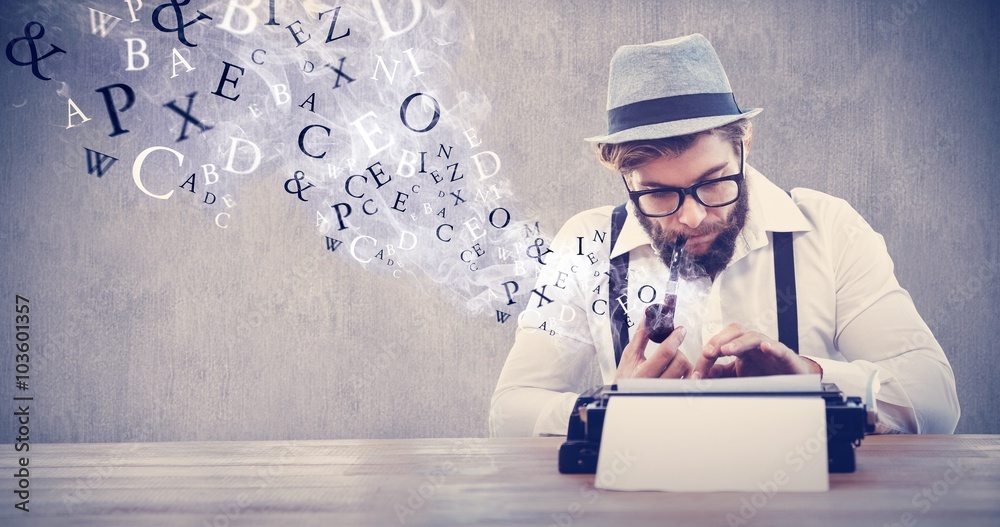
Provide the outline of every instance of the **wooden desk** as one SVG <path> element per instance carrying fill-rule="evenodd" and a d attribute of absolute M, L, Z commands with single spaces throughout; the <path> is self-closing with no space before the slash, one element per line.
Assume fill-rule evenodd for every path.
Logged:
<path fill-rule="evenodd" d="M 594 490 L 592 476 L 558 474 L 555 453 L 562 439 L 454 439 L 106 444 L 31 444 L 29 514 L 13 509 L 12 491 L 17 484 L 15 450 L 8 444 L 0 455 L 1 525 L 258 526 L 534 525 L 566 527 L 584 525 L 744 525 L 876 525 L 919 526 L 1000 525 L 1000 436 L 876 436 L 867 438 L 858 453 L 857 473 L 831 475 L 831 491 L 813 494 L 693 493 L 631 493 Z"/>

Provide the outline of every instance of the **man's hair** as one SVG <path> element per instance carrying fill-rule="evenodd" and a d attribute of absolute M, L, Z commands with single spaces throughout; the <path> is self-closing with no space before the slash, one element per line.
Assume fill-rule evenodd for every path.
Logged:
<path fill-rule="evenodd" d="M 606 166 L 623 174 L 627 174 L 640 167 L 663 156 L 673 157 L 681 154 L 691 147 L 698 137 L 708 134 L 717 134 L 731 143 L 735 151 L 739 152 L 740 142 L 751 135 L 752 131 L 751 122 L 747 119 L 741 119 L 732 123 L 712 129 L 687 135 L 651 140 L 642 140 L 626 142 L 617 144 L 600 143 L 595 146 L 598 159 Z"/>

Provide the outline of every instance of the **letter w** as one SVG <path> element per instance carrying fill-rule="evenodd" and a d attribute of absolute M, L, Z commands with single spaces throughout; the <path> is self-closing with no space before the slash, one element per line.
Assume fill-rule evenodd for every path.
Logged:
<path fill-rule="evenodd" d="M 333 252 L 335 252 L 338 247 L 344 242 L 331 238 L 327 236 L 326 241 L 327 249 Z"/>
<path fill-rule="evenodd" d="M 102 177 L 107 170 L 117 161 L 117 158 L 86 148 L 87 154 L 87 166 L 88 174 L 94 174 L 95 170 L 97 173 L 97 177 Z"/>
<path fill-rule="evenodd" d="M 103 39 L 110 32 L 121 19 L 93 8 L 88 8 L 90 12 L 90 23 L 91 21 L 92 34 L 96 34 L 100 31 L 100 35 Z M 108 20 L 114 20 L 108 24 Z M 101 15 L 98 17 L 98 13 Z"/>

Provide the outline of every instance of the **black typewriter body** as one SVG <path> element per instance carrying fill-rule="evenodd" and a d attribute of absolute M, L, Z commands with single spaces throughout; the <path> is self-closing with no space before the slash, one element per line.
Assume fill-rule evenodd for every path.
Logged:
<path fill-rule="evenodd" d="M 671 393 L 667 394 L 620 392 L 613 385 L 593 389 L 580 395 L 574 410 L 570 417 L 566 440 L 560 447 L 558 462 L 560 472 L 568 474 L 594 474 L 596 470 L 606 409 L 609 400 L 613 397 L 646 396 L 698 397 L 703 396 L 743 396 L 747 394 L 725 393 L 713 393 L 701 395 L 686 393 Z M 866 406 L 860 397 L 845 397 L 834 383 L 823 383 L 821 392 L 797 393 L 755 393 L 754 396 L 769 396 L 822 397 L 826 404 L 827 440 L 829 473 L 849 473 L 855 471 L 855 448 L 859 446 L 865 434 L 874 432 L 874 424 L 869 422 Z"/>

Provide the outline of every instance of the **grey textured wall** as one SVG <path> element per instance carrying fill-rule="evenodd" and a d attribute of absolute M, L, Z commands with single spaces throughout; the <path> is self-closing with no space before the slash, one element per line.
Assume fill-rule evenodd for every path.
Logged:
<path fill-rule="evenodd" d="M 270 113 L 254 125 L 242 102 L 266 104 L 268 92 L 246 79 L 240 110 L 207 93 L 216 88 L 229 41 L 193 31 L 204 43 L 190 55 L 197 69 L 180 84 L 168 76 L 171 44 L 150 27 L 149 1 L 140 23 L 119 25 L 103 42 L 89 32 L 88 11 L 71 2 L 12 2 L 1 8 L 3 44 L 22 36 L 25 22 L 40 19 L 76 58 L 41 63 L 43 71 L 72 71 L 46 84 L 9 60 L 1 64 L 4 168 L 0 199 L 2 309 L 0 369 L 0 441 L 14 440 L 14 294 L 31 298 L 32 441 L 64 442 L 462 436 L 485 436 L 489 398 L 513 337 L 513 323 L 498 324 L 490 312 L 470 317 L 460 296 L 428 280 L 404 280 L 325 251 L 315 232 L 315 216 L 280 189 L 298 152 L 293 134 L 304 125 L 295 113 Z M 780 185 L 812 187 L 846 199 L 885 237 L 899 277 L 947 352 L 955 371 L 963 413 L 958 432 L 1000 433 L 996 355 L 998 304 L 997 138 L 1000 9 L 994 2 L 646 1 L 489 2 L 423 2 L 428 21 L 460 7 L 454 31 L 440 34 L 463 46 L 435 76 L 449 75 L 490 103 L 473 111 L 479 138 L 503 160 L 501 174 L 524 216 L 536 219 L 549 234 L 577 210 L 623 201 L 618 182 L 594 162 L 582 138 L 603 131 L 607 65 L 616 46 L 702 32 L 715 44 L 742 107 L 762 107 L 748 161 Z M 220 230 L 212 220 L 221 209 L 202 206 L 191 196 L 155 201 L 137 190 L 129 173 L 135 153 L 151 144 L 174 145 L 180 123 L 161 104 L 189 93 L 199 90 L 194 108 L 217 123 L 217 135 L 189 130 L 188 146 L 217 154 L 187 161 L 184 170 L 196 173 L 203 162 L 224 163 L 222 153 L 234 126 L 255 134 L 265 153 L 261 169 L 246 176 L 224 175 L 223 189 L 237 197 L 230 228 Z M 136 84 L 137 100 L 128 136 L 109 140 L 107 114 L 94 89 L 127 79 Z M 144 35 L 159 69 L 134 78 L 120 74 L 125 36 Z M 118 167 L 101 178 L 87 174 L 83 147 L 122 152 Z M 94 121 L 66 131 L 67 95 Z M 289 47 L 288 35 L 259 31 L 258 42 L 272 50 Z M 166 157 L 145 169 L 152 180 L 178 168 Z M 219 19 L 227 2 L 203 2 L 201 8 Z M 122 10 L 122 1 L 92 2 L 109 13 Z M 439 258 L 455 260 L 458 250 L 450 247 Z M 313 89 L 294 92 L 296 105 Z"/>

